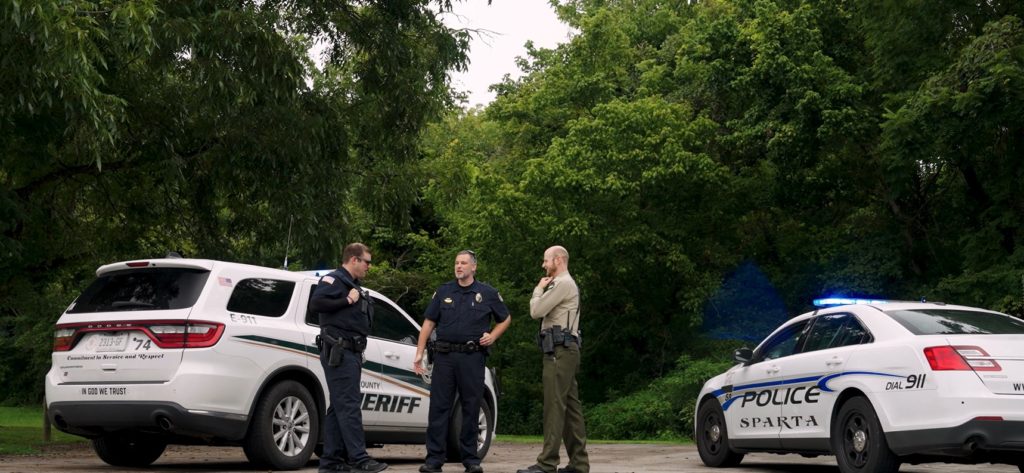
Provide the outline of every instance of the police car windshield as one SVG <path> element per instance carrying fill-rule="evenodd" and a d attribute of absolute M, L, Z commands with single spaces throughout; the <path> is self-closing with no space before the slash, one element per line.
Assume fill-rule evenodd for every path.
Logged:
<path fill-rule="evenodd" d="M 188 308 L 195 304 L 209 275 L 207 270 L 184 268 L 147 268 L 143 269 L 118 271 L 105 274 L 97 279 L 82 293 L 68 313 L 85 313 L 119 311 L 166 310 Z"/>
<path fill-rule="evenodd" d="M 915 335 L 958 334 L 1024 334 L 1024 321 L 1013 317 L 985 312 L 962 310 L 936 309 L 919 309 L 915 310 L 898 310 L 885 312 Z"/>

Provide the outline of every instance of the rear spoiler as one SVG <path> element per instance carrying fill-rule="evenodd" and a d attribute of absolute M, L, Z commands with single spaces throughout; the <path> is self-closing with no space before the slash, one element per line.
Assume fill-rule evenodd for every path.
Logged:
<path fill-rule="evenodd" d="M 101 276 L 106 273 L 116 271 L 132 269 L 151 268 L 180 268 L 201 269 L 209 271 L 213 269 L 215 262 L 211 260 L 207 260 L 176 258 L 159 258 L 144 260 L 126 261 L 105 265 L 98 268 L 96 272 L 96 276 Z"/>

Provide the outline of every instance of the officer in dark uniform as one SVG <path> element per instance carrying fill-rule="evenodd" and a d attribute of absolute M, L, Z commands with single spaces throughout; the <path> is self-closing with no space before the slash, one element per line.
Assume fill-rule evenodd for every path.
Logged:
<path fill-rule="evenodd" d="M 360 385 L 363 356 L 372 318 L 372 307 L 366 293 L 360 286 L 360 279 L 365 276 L 371 263 L 371 255 L 367 246 L 360 243 L 352 243 L 345 247 L 342 254 L 342 266 L 321 279 L 315 288 L 309 304 L 311 309 L 319 313 L 321 360 L 329 390 L 330 403 L 324 422 L 324 450 L 320 458 L 319 473 L 349 471 L 357 473 L 374 473 L 387 469 L 388 465 L 372 459 L 366 451 L 362 418 Z"/>
<path fill-rule="evenodd" d="M 511 324 L 509 311 L 495 288 L 474 280 L 478 262 L 475 253 L 466 249 L 457 254 L 454 267 L 456 279 L 439 287 L 425 313 L 425 319 L 420 334 L 413 368 L 417 374 L 424 374 L 423 356 L 430 334 L 437 328 L 437 339 L 433 344 L 433 365 L 427 435 L 427 458 L 418 471 L 425 473 L 441 472 L 446 459 L 446 443 L 452 406 L 457 392 L 461 403 L 462 423 L 459 440 L 461 459 L 467 473 L 483 473 L 477 449 L 479 407 L 484 390 L 485 372 L 485 359 L 489 348 Z M 490 324 L 492 317 L 497 324 L 492 329 Z"/>

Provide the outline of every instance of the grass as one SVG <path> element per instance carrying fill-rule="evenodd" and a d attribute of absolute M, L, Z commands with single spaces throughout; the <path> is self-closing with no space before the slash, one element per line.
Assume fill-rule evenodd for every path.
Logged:
<path fill-rule="evenodd" d="M 692 441 L 688 439 L 647 440 L 616 440 L 594 439 L 587 439 L 587 444 L 660 444 L 683 445 L 693 445 Z M 498 434 L 495 440 L 503 442 L 527 444 L 538 443 L 543 443 L 543 436 L 517 435 L 508 435 Z"/>
<path fill-rule="evenodd" d="M 48 443 L 43 440 L 43 408 L 17 407 L 0 407 L 0 455 L 16 455 L 37 454 L 42 452 L 43 448 L 58 445 L 65 445 L 84 444 L 86 439 L 61 432 L 55 428 L 51 428 L 51 439 Z"/>

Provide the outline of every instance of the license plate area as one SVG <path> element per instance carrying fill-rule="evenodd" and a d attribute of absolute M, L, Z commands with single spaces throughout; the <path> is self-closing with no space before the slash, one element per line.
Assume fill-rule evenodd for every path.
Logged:
<path fill-rule="evenodd" d="M 90 338 L 87 344 L 87 350 L 98 352 L 124 352 L 128 345 L 129 336 L 127 331 L 119 331 L 117 332 L 104 332 L 94 333 Z"/>

